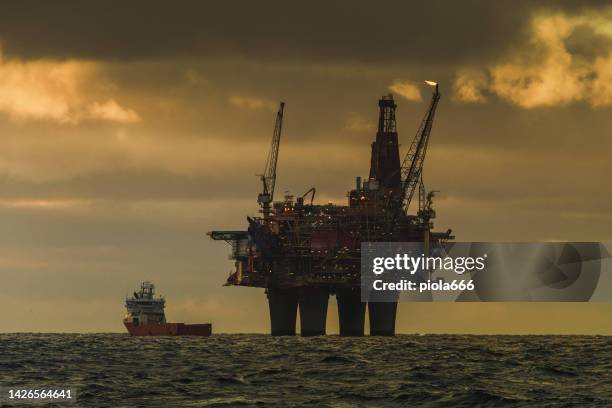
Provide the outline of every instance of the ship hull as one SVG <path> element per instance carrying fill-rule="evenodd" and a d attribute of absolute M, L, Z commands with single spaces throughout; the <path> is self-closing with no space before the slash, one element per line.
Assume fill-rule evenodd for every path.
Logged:
<path fill-rule="evenodd" d="M 126 328 L 131 336 L 210 336 L 212 332 L 212 328 L 211 324 L 194 324 L 174 323 L 170 323 L 150 325 L 134 325 L 131 323 L 125 322 L 124 324 Z"/>

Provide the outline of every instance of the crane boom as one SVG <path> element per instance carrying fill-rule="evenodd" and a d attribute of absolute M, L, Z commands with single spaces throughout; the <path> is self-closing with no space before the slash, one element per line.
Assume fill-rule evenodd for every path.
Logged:
<path fill-rule="evenodd" d="M 258 203 L 262 206 L 264 218 L 267 218 L 269 214 L 270 204 L 273 200 L 276 178 L 276 172 L 280 141 L 282 130 L 284 107 L 285 103 L 281 101 L 276 117 L 275 127 L 274 129 L 271 146 L 268 155 L 264 172 L 261 176 L 262 186 L 262 193 L 259 194 L 258 199 Z"/>
<path fill-rule="evenodd" d="M 430 135 L 436 110 L 440 95 L 437 83 L 426 81 L 429 85 L 436 86 L 428 109 L 405 157 L 401 165 L 401 171 L 402 187 L 399 193 L 399 197 L 396 203 L 407 212 L 416 189 L 421 180 L 422 171 Z"/>

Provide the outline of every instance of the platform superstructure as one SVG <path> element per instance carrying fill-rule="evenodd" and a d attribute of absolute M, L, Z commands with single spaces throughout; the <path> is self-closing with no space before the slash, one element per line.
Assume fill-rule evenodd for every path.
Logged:
<path fill-rule="evenodd" d="M 261 216 L 247 217 L 248 229 L 243 231 L 213 231 L 208 234 L 215 240 L 224 240 L 232 245 L 232 257 L 235 261 L 235 270 L 226 281 L 228 285 L 259 287 L 266 288 L 270 310 L 272 335 L 295 335 L 296 315 L 299 308 L 302 335 L 325 335 L 328 299 L 331 294 L 337 297 L 341 335 L 363 335 L 366 306 L 360 299 L 360 275 L 361 243 L 387 241 L 425 242 L 425 249 L 452 239 L 451 231 L 434 233 L 432 219 L 436 217 L 432 204 L 433 192 L 426 193 L 423 181 L 423 167 L 434 117 L 440 96 L 437 84 L 431 83 L 435 88 L 430 105 L 416 135 L 403 160 L 400 155 L 395 111 L 397 106 L 392 95 L 383 96 L 379 101 L 378 131 L 371 147 L 370 171 L 367 178 L 356 177 L 354 188 L 348 192 L 346 205 L 314 204 L 315 188 L 300 196 L 285 195 L 283 200 L 273 201 L 276 167 L 284 110 L 284 103 L 279 109 L 267 166 L 262 177 L 263 191 L 258 200 L 261 207 Z M 395 331 L 396 303 L 369 302 L 370 335 L 393 335 Z M 419 197 L 417 214 L 409 214 L 409 207 L 415 192 Z"/>

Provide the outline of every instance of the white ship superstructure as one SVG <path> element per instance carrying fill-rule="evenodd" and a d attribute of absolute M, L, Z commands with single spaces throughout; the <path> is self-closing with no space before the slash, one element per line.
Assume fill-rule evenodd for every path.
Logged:
<path fill-rule="evenodd" d="M 157 324 L 165 324 L 166 322 L 164 310 L 165 306 L 165 300 L 162 296 L 155 297 L 155 285 L 150 282 L 142 282 L 140 291 L 134 292 L 133 297 L 126 299 L 126 305 L 127 313 L 123 322 L 130 323 L 135 326 Z"/>

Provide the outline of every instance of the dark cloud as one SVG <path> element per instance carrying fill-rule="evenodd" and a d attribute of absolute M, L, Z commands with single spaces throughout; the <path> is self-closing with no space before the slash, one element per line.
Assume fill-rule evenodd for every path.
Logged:
<path fill-rule="evenodd" d="M 361 61 L 374 64 L 407 62 L 416 64 L 465 60 L 498 54 L 510 43 L 525 35 L 523 28 L 534 6 L 532 2 L 497 2 L 475 1 L 450 2 L 434 1 L 351 2 L 319 1 L 300 3 L 281 1 L 226 1 L 222 2 L 184 1 L 174 3 L 149 1 L 87 3 L 72 1 L 39 2 L 29 1 L 4 3 L 0 8 L 0 34 L 6 55 L 28 58 L 63 58 L 74 57 L 92 59 L 150 59 L 179 56 L 194 58 L 235 55 L 261 59 L 300 59 Z"/>
<path fill-rule="evenodd" d="M 588 60 L 592 60 L 601 55 L 602 50 L 606 50 L 612 48 L 612 41 L 610 38 L 596 32 L 593 27 L 585 26 L 578 26 L 568 38 L 566 44 L 568 52 L 575 56 L 584 58 Z"/>

